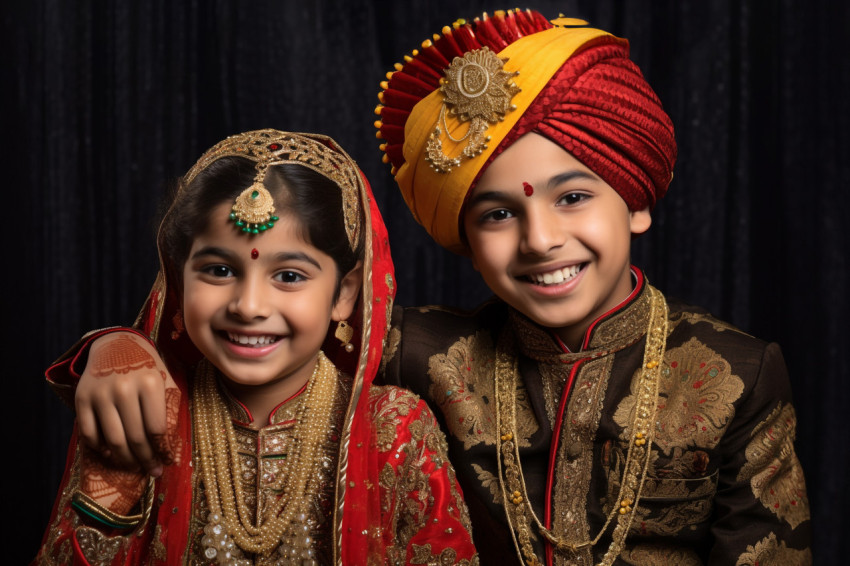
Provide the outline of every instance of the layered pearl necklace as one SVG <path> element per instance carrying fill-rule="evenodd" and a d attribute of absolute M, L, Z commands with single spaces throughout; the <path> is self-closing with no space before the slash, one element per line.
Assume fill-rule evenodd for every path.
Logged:
<path fill-rule="evenodd" d="M 315 559 L 314 543 L 307 523 L 309 506 L 319 495 L 322 470 L 321 460 L 322 446 L 332 426 L 332 412 L 338 384 L 338 370 L 320 350 L 314 371 L 300 400 L 292 432 L 293 446 L 286 456 L 285 465 L 276 489 L 283 495 L 273 498 L 256 524 L 237 475 L 240 467 L 236 434 L 230 412 L 218 387 L 214 367 L 206 361 L 197 373 L 193 390 L 194 400 L 193 419 L 195 437 L 209 513 L 203 544 L 205 557 L 215 563 L 239 566 L 250 565 L 251 561 L 243 558 L 243 551 L 267 557 L 283 543 L 291 547 L 280 553 L 307 563 Z"/>

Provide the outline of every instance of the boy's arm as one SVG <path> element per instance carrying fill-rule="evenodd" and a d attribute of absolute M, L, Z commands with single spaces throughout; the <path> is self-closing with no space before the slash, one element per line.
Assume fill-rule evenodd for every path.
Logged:
<path fill-rule="evenodd" d="M 809 506 L 803 471 L 794 449 L 796 418 L 791 401 L 790 385 L 782 356 L 776 344 L 769 344 L 764 352 L 755 384 L 739 407 L 730 427 L 724 436 L 726 462 L 722 467 L 715 503 L 715 516 L 712 526 L 715 542 L 710 555 L 709 564 L 765 564 L 769 563 L 802 565 L 811 564 Z"/>
<path fill-rule="evenodd" d="M 81 443 L 102 453 L 113 465 L 126 468 L 141 467 L 156 478 L 161 474 L 163 464 L 169 464 L 173 459 L 169 439 L 170 425 L 166 421 L 166 390 L 174 389 L 179 397 L 179 392 L 156 349 L 146 336 L 131 328 L 113 328 L 89 333 L 47 370 L 46 377 L 54 391 L 67 403 L 76 409 Z"/>

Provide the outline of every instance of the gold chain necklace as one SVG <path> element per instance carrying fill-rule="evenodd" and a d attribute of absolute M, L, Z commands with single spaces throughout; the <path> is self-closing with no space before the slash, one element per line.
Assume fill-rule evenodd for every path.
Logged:
<path fill-rule="evenodd" d="M 520 559 L 531 566 L 539 566 L 541 562 L 535 554 L 531 541 L 530 518 L 542 536 L 558 550 L 573 552 L 598 543 L 616 516 L 617 520 L 612 537 L 612 541 L 600 564 L 607 566 L 612 564 L 621 551 L 627 534 L 636 513 L 650 461 L 660 373 L 665 353 L 668 324 L 668 313 L 666 301 L 660 291 L 648 285 L 647 290 L 650 294 L 650 311 L 642 369 L 637 388 L 638 393 L 630 434 L 630 441 L 618 497 L 603 526 L 593 539 L 581 542 L 570 542 L 564 537 L 560 537 L 545 527 L 536 515 L 529 500 L 518 452 L 515 394 L 518 376 L 517 360 L 510 331 L 503 332 L 498 346 L 495 373 L 496 395 L 496 425 L 499 435 L 498 474 L 509 525 Z"/>
<path fill-rule="evenodd" d="M 211 530 L 216 546 L 206 546 L 206 558 L 220 562 L 238 556 L 238 551 L 227 545 L 228 533 L 237 547 L 246 552 L 267 555 L 280 545 L 286 530 L 303 531 L 305 527 L 293 528 L 293 523 L 304 522 L 308 505 L 319 495 L 322 445 L 332 425 L 332 411 L 338 383 L 338 370 L 320 350 L 315 368 L 298 407 L 292 434 L 294 443 L 285 460 L 283 495 L 273 500 L 255 527 L 240 481 L 235 477 L 239 469 L 238 449 L 236 435 L 229 410 L 217 388 L 215 371 L 210 363 L 204 361 L 205 371 L 198 371 L 194 384 L 194 419 L 195 435 L 208 507 Z M 312 545 L 310 534 L 302 534 L 305 543 Z"/>

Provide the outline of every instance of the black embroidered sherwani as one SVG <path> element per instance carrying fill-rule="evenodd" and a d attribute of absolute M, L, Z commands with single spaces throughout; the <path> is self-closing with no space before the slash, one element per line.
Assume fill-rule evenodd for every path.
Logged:
<path fill-rule="evenodd" d="M 471 314 L 436 307 L 396 309 L 385 355 L 385 380 L 411 389 L 429 402 L 447 434 L 452 459 L 473 519 L 473 534 L 483 564 L 508 564 L 520 561 L 506 515 L 499 477 L 494 383 L 497 352 L 507 333 L 517 349 L 516 429 L 522 473 L 530 503 L 539 519 L 548 522 L 554 535 L 574 545 L 598 539 L 594 544 L 575 549 L 549 549 L 553 564 L 596 564 L 603 560 L 620 516 L 618 495 L 630 442 L 651 301 L 650 288 L 636 269 L 637 286 L 630 299 L 592 324 L 582 352 L 566 353 L 550 333 L 499 301 L 488 302 Z M 718 565 L 811 564 L 809 508 L 803 473 L 793 447 L 796 423 L 789 382 L 779 346 L 755 339 L 699 309 L 667 300 L 669 310 L 666 349 L 659 377 L 655 423 L 646 472 L 641 477 L 641 495 L 615 564 Z M 531 523 L 531 540 L 536 556 L 544 563 L 547 550 L 537 528 Z M 561 395 L 571 377 L 573 382 L 560 412 Z"/>

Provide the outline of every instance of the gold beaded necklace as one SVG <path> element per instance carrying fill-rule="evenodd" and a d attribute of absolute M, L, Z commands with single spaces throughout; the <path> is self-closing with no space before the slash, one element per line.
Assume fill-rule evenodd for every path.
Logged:
<path fill-rule="evenodd" d="M 668 323 L 668 313 L 666 301 L 660 291 L 647 285 L 651 301 L 643 363 L 637 390 L 639 392 L 630 433 L 631 438 L 617 500 L 598 534 L 592 539 L 581 542 L 569 542 L 566 537 L 560 537 L 544 526 L 535 513 L 529 501 L 518 452 L 515 396 L 518 376 L 517 361 L 510 332 L 503 333 L 498 346 L 495 372 L 496 398 L 496 427 L 499 432 L 499 445 L 498 474 L 509 525 L 520 559 L 531 566 L 538 566 L 542 563 L 535 554 L 531 541 L 530 518 L 542 536 L 558 550 L 573 552 L 597 544 L 616 516 L 617 520 L 612 537 L 612 542 L 599 565 L 611 565 L 621 551 L 628 531 L 635 516 L 650 461 L 660 373 L 665 352 Z"/>
<path fill-rule="evenodd" d="M 321 471 L 320 456 L 323 442 L 332 425 L 332 411 L 338 383 L 338 370 L 323 352 L 319 351 L 317 363 L 297 410 L 293 434 L 294 445 L 288 454 L 282 476 L 282 496 L 274 499 L 255 526 L 241 484 L 236 477 L 239 467 L 236 435 L 229 410 L 218 390 L 213 366 L 205 361 L 194 382 L 194 427 L 204 487 L 211 519 L 218 520 L 237 546 L 245 552 L 268 555 L 279 545 L 292 523 L 305 514 L 308 505 L 318 497 Z M 208 558 L 216 558 L 216 553 L 207 548 Z"/>

